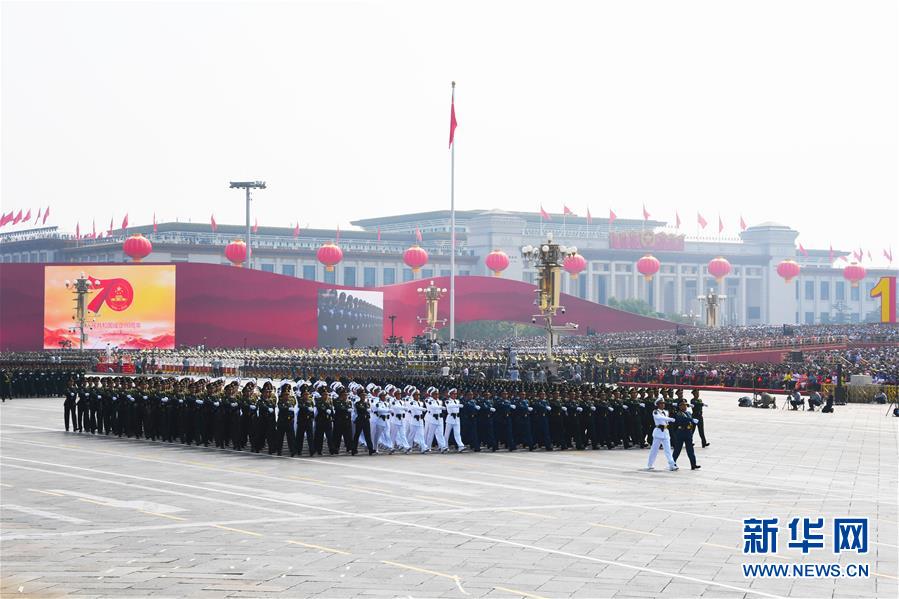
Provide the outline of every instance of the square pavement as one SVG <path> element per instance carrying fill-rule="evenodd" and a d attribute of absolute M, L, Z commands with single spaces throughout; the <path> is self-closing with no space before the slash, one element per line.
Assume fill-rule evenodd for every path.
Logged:
<path fill-rule="evenodd" d="M 539 452 L 291 458 L 63 432 L 62 399 L 16 399 L 0 406 L 0 592 L 1 596 L 178 597 L 527 597 L 531 598 L 774 597 L 899 597 L 897 563 L 898 419 L 885 416 L 886 406 L 863 405 L 837 406 L 835 414 L 737 408 L 737 393 L 706 393 L 706 428 L 711 447 L 696 450 L 702 470 L 690 471 L 684 454 L 680 472 L 668 472 L 660 455 L 656 472 L 645 471 L 647 450 Z M 858 578 L 744 578 L 741 564 L 800 564 L 804 563 L 867 564 L 871 575 Z M 830 523 L 837 517 L 869 518 L 869 553 L 833 555 Z M 743 555 L 743 518 L 780 518 L 777 555 Z M 825 517 L 825 549 L 804 554 L 788 547 L 790 519 Z"/>

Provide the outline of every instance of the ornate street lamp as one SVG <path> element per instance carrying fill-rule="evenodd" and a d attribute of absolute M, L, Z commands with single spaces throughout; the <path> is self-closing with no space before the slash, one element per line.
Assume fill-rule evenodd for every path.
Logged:
<path fill-rule="evenodd" d="M 79 350 L 83 351 L 83 346 L 87 338 L 85 327 L 89 324 L 86 315 L 86 305 L 85 300 L 87 295 L 94 292 L 93 286 L 90 279 L 82 272 L 77 279 L 73 281 L 65 280 L 65 287 L 74 294 L 75 310 L 72 318 L 76 324 L 71 330 L 72 332 L 79 331 Z"/>
<path fill-rule="evenodd" d="M 435 341 L 437 337 L 438 327 L 446 324 L 446 319 L 437 319 L 439 301 L 446 293 L 448 289 L 437 287 L 432 280 L 427 288 L 418 288 L 416 292 L 425 299 L 427 307 L 427 316 L 424 318 L 419 317 L 418 322 L 426 324 L 424 332 L 431 341 Z"/>
<path fill-rule="evenodd" d="M 710 289 L 707 295 L 703 296 L 697 296 L 698 300 L 705 305 L 706 319 L 707 326 L 715 329 L 718 325 L 719 309 L 723 303 L 727 299 L 727 295 L 719 294 L 713 289 Z"/>
<path fill-rule="evenodd" d="M 570 323 L 563 325 L 553 325 L 553 319 L 558 313 L 565 314 L 565 308 L 560 304 L 561 282 L 561 272 L 563 268 L 565 259 L 577 254 L 577 247 L 567 247 L 554 243 L 550 232 L 547 241 L 537 246 L 528 245 L 521 248 L 521 252 L 524 262 L 529 263 L 537 269 L 539 278 L 535 303 L 538 307 L 540 313 L 532 317 L 532 323 L 536 324 L 538 318 L 542 319 L 544 327 L 547 333 L 547 365 L 552 369 L 554 365 L 552 352 L 555 338 L 558 332 L 576 330 L 578 325 Z"/>

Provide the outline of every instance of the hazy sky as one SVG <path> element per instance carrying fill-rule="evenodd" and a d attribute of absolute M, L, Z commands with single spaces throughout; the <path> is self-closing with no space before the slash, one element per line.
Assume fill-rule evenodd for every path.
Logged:
<path fill-rule="evenodd" d="M 448 124 L 451 80 L 457 80 L 456 200 L 459 209 L 493 208 L 561 212 L 563 202 L 577 212 L 639 218 L 644 201 L 653 218 L 673 221 L 678 208 L 687 233 L 693 233 L 698 209 L 716 230 L 719 210 L 733 235 L 741 212 L 750 224 L 773 219 L 799 228 L 804 247 L 869 248 L 879 262 L 882 248 L 891 244 L 899 262 L 899 57 L 897 1 L 763 1 L 425 2 L 158 2 L 56 3 L 32 1 L 2 4 L 2 209 L 51 207 L 51 221 L 70 231 L 79 218 L 83 231 L 94 217 L 104 226 L 129 211 L 132 224 L 179 218 L 207 222 L 213 211 L 219 224 L 244 222 L 242 194 L 227 187 L 229 179 L 265 179 L 269 186 L 255 204 L 261 225 L 343 226 L 357 218 L 445 208 L 449 205 Z"/>

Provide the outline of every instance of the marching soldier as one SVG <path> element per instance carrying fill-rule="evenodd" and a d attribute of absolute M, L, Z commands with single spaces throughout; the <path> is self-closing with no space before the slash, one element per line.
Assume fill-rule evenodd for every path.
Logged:
<path fill-rule="evenodd" d="M 354 399 L 354 409 L 356 414 L 355 423 L 355 429 L 351 454 L 356 455 L 358 451 L 360 436 L 364 436 L 364 441 L 367 447 L 369 455 L 374 454 L 376 447 L 372 439 L 371 416 L 371 406 L 367 397 L 364 392 L 362 395 L 356 395 Z"/>
<path fill-rule="evenodd" d="M 703 401 L 699 396 L 699 389 L 692 389 L 692 399 L 691 401 L 693 417 L 699 421 L 697 427 L 703 449 L 704 448 L 711 444 L 706 439 L 704 428 L 704 422 L 703 411 L 705 406 Z"/>
<path fill-rule="evenodd" d="M 461 437 L 461 422 L 460 418 L 461 404 L 456 397 L 457 393 L 457 389 L 453 388 L 447 392 L 447 398 L 445 404 L 446 413 L 447 411 L 445 430 L 444 434 L 447 441 L 454 440 L 458 451 L 463 453 L 466 449 Z"/>
<path fill-rule="evenodd" d="M 647 470 L 654 470 L 654 464 L 660 445 L 663 449 L 669 466 L 669 470 L 677 470 L 678 468 L 673 458 L 670 441 L 670 436 L 668 428 L 671 423 L 675 422 L 675 419 L 669 417 L 665 409 L 665 400 L 660 398 L 656 402 L 656 408 L 653 413 L 656 428 L 653 433 L 653 442 L 651 446 L 648 461 Z"/>
<path fill-rule="evenodd" d="M 688 405 L 686 399 L 680 397 L 678 408 L 674 416 L 674 440 L 673 459 L 676 461 L 679 456 L 682 449 L 686 445 L 686 451 L 693 471 L 701 467 L 696 463 L 693 441 L 694 426 L 699 422 L 688 410 Z"/>
<path fill-rule="evenodd" d="M 334 414 L 333 431 L 330 448 L 330 453 L 333 455 L 339 454 L 342 440 L 345 448 L 348 453 L 352 453 L 354 440 L 353 439 L 351 423 L 352 419 L 353 406 L 351 402 L 348 398 L 348 391 L 342 384 L 337 387 L 336 397 L 333 401 Z"/>
<path fill-rule="evenodd" d="M 296 412 L 296 400 L 293 395 L 290 383 L 284 383 L 281 388 L 277 406 L 277 431 L 275 445 L 278 456 L 282 455 L 284 441 L 285 435 L 287 438 L 288 447 L 291 457 L 297 456 L 296 445 L 296 434 L 294 428 Z"/>

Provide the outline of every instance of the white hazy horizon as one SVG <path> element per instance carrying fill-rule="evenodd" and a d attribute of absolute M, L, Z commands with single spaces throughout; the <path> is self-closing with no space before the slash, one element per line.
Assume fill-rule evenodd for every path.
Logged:
<path fill-rule="evenodd" d="M 561 212 L 564 204 L 580 215 L 641 218 L 644 203 L 652 218 L 673 223 L 678 210 L 686 234 L 695 234 L 697 211 L 709 222 L 704 235 L 715 236 L 720 212 L 727 236 L 736 236 L 741 214 L 749 225 L 775 220 L 796 228 L 805 249 L 870 250 L 875 264 L 885 264 L 883 248 L 899 251 L 899 10 L 895 1 L 757 1 L 601 2 L 154 2 L 2 2 L 1 156 L 1 211 L 52 208 L 48 222 L 68 231 L 119 224 L 127 211 L 131 225 L 175 220 L 243 224 L 243 192 L 228 189 L 228 180 L 264 179 L 269 188 L 255 193 L 254 211 L 260 225 L 350 229 L 350 220 L 449 208 L 449 81 L 457 80 L 456 208 Z"/>

